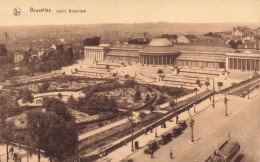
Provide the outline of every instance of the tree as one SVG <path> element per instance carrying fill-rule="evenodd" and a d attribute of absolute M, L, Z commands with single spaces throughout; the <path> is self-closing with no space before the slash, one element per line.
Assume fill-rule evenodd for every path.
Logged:
<path fill-rule="evenodd" d="M 70 65 L 74 63 L 74 54 L 71 47 L 67 48 L 67 49 L 64 53 L 64 57 L 63 55 L 65 65 Z"/>
<path fill-rule="evenodd" d="M 231 40 L 227 43 L 232 47 L 230 48 L 237 49 L 238 47 L 238 46 L 243 44 L 241 40 L 236 40 L 238 41 L 232 40 Z"/>
<path fill-rule="evenodd" d="M 100 37 L 94 37 L 92 38 L 88 38 L 83 41 L 83 46 L 98 46 L 101 39 Z"/>
<path fill-rule="evenodd" d="M 31 103 L 34 101 L 34 98 L 32 94 L 32 91 L 27 88 L 19 90 L 18 94 L 20 95 L 18 95 L 19 97 L 17 98 L 21 99 L 23 104 L 27 103 L 28 105 L 28 102 Z"/>
<path fill-rule="evenodd" d="M 64 52 L 64 48 L 63 44 L 58 44 L 60 45 L 56 45 L 56 51 L 64 53 L 62 52 Z"/>
<path fill-rule="evenodd" d="M 43 99 L 43 103 L 42 105 L 45 109 L 46 107 L 47 112 L 53 112 L 58 115 L 61 116 L 62 116 L 63 119 L 67 121 L 71 121 L 73 118 L 71 114 L 69 112 L 65 104 L 66 103 L 64 103 L 60 100 L 53 97 L 52 98 L 48 97 L 44 97 Z"/>
<path fill-rule="evenodd" d="M 201 86 L 201 82 L 198 78 L 196 81 L 196 83 L 200 88 Z"/>
<path fill-rule="evenodd" d="M 4 118 L 2 118 L 0 122 L 0 144 L 2 140 L 4 140 L 6 144 L 6 157 L 8 162 L 9 157 L 9 153 L 8 150 L 9 152 L 8 148 L 10 143 L 12 139 L 11 137 L 13 132 L 12 128 L 12 124 L 10 123 L 6 123 L 6 119 Z"/>
<path fill-rule="evenodd" d="M 150 95 L 148 93 L 146 96 L 146 100 L 145 98 L 146 102 L 148 102 L 150 98 Z"/>
<path fill-rule="evenodd" d="M 211 84 L 207 81 L 206 80 L 205 84 L 207 88 L 208 91 L 208 86 Z"/>
<path fill-rule="evenodd" d="M 61 93 L 58 93 L 58 98 L 61 100 L 63 97 Z"/>
<path fill-rule="evenodd" d="M 173 109 L 176 104 L 174 101 L 170 101 L 169 104 L 172 109 L 173 112 Z"/>
<path fill-rule="evenodd" d="M 152 114 L 155 109 L 154 105 L 151 104 L 149 107 L 150 112 L 151 112 Z"/>
<path fill-rule="evenodd" d="M 138 85 L 137 84 L 135 95 L 134 96 L 134 100 L 135 102 L 141 99 L 141 92 Z"/>
<path fill-rule="evenodd" d="M 223 83 L 221 82 L 217 82 L 219 89 L 220 92 L 220 89 L 223 85 Z"/>
<path fill-rule="evenodd" d="M 6 56 L 7 55 L 7 51 L 6 46 L 5 44 L 0 44 L 0 56 Z"/>
<path fill-rule="evenodd" d="M 75 122 L 74 120 L 69 121 L 65 120 L 62 116 L 59 115 L 54 112 L 38 112 L 32 111 L 27 113 L 27 120 L 28 124 L 27 126 L 28 142 L 33 150 L 38 149 L 38 161 L 40 161 L 40 157 L 41 153 L 40 150 L 44 150 L 43 155 L 50 157 L 52 162 L 52 159 L 56 159 L 61 162 L 63 156 L 74 155 L 77 144 L 77 132 Z"/>
<path fill-rule="evenodd" d="M 143 112 L 140 112 L 138 116 L 140 117 L 138 118 L 141 118 L 142 122 L 147 114 Z"/>
<path fill-rule="evenodd" d="M 67 100 L 67 104 L 69 108 L 76 109 L 77 111 L 77 101 L 73 96 L 72 94 Z"/>
<path fill-rule="evenodd" d="M 41 92 L 44 92 L 48 90 L 50 86 L 50 83 L 48 82 L 46 82 L 42 84 L 39 88 L 40 93 Z"/>
<path fill-rule="evenodd" d="M 107 109 L 106 107 L 107 111 L 110 111 L 116 113 L 118 112 L 118 104 L 116 99 L 113 95 L 109 100 L 109 102 L 107 104 Z"/>
<path fill-rule="evenodd" d="M 165 73 L 160 69 L 156 72 L 161 75 L 161 74 Z"/>
<path fill-rule="evenodd" d="M 130 76 L 127 74 L 123 77 L 126 79 L 129 79 Z"/>
<path fill-rule="evenodd" d="M 117 74 L 115 73 L 113 73 L 113 77 L 116 78 L 117 76 Z"/>

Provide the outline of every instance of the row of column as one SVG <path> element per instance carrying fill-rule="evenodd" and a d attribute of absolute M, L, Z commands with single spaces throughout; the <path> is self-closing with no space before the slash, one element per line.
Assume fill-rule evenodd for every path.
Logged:
<path fill-rule="evenodd" d="M 103 51 L 88 50 L 85 50 L 85 58 L 88 59 L 103 60 L 104 59 L 103 52 Z"/>
<path fill-rule="evenodd" d="M 255 70 L 258 71 L 260 70 L 259 62 L 260 60 L 258 59 L 248 59 L 232 58 L 228 58 L 227 62 L 228 62 L 227 68 L 230 69 L 244 70 L 255 71 Z"/>
<path fill-rule="evenodd" d="M 184 66 L 193 67 L 208 68 L 213 68 L 217 69 L 220 68 L 224 68 L 224 63 L 212 62 L 200 61 L 196 61 L 182 60 L 178 60 L 177 63 L 178 66 Z"/>
<path fill-rule="evenodd" d="M 175 56 L 157 56 L 145 55 L 141 55 L 140 57 L 140 61 L 142 64 L 151 65 L 170 65 L 174 64 Z"/>

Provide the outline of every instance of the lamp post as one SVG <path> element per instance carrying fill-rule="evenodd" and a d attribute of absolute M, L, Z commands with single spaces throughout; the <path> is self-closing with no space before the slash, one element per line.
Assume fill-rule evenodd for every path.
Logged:
<path fill-rule="evenodd" d="M 215 103 L 214 96 L 215 90 L 215 86 L 214 77 L 213 80 L 213 101 L 212 99 L 213 105 L 212 103 L 213 107 L 214 109 L 215 107 Z"/>
<path fill-rule="evenodd" d="M 176 98 L 175 105 L 177 111 L 177 99 L 178 95 L 176 95 L 175 100 Z"/>
<path fill-rule="evenodd" d="M 194 142 L 193 135 L 193 131 L 194 121 L 191 117 L 190 125 L 191 129 L 191 142 Z"/>
<path fill-rule="evenodd" d="M 228 116 L 227 111 L 227 103 L 228 99 L 227 98 L 225 93 L 225 96 L 224 101 L 226 113 L 225 116 Z"/>
<path fill-rule="evenodd" d="M 133 112 L 131 107 L 131 151 L 134 151 L 133 136 Z"/>

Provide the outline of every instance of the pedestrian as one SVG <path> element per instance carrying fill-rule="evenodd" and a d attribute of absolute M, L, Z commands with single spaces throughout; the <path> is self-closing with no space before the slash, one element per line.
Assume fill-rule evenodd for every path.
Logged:
<path fill-rule="evenodd" d="M 14 150 L 13 147 L 13 146 L 12 146 L 9 151 L 9 153 L 10 151 L 12 155 Z"/>
<path fill-rule="evenodd" d="M 231 137 L 230 136 L 230 131 L 228 129 L 228 139 L 229 141 Z"/>
<path fill-rule="evenodd" d="M 152 160 L 153 156 L 154 151 L 152 149 L 151 154 L 151 158 Z"/>
<path fill-rule="evenodd" d="M 196 113 L 196 107 L 194 103 L 194 113 Z"/>
<path fill-rule="evenodd" d="M 189 116 L 191 116 L 190 109 L 191 108 L 188 108 L 188 112 Z"/>
<path fill-rule="evenodd" d="M 171 159 L 173 159 L 173 153 L 171 149 L 169 154 Z"/>
<path fill-rule="evenodd" d="M 178 118 L 179 118 L 177 114 L 176 119 L 176 125 L 178 122 Z"/>
<path fill-rule="evenodd" d="M 211 102 L 211 95 L 209 98 Z"/>

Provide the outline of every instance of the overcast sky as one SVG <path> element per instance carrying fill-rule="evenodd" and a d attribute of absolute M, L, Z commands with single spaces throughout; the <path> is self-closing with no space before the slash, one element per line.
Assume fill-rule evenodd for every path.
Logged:
<path fill-rule="evenodd" d="M 64 24 L 88 24 L 111 23 L 133 23 L 156 22 L 164 21 L 165 22 L 190 23 L 260 23 L 260 0 L 0 0 L 0 25 L 31 25 Z M 37 9 L 46 8 L 51 9 L 52 13 L 36 13 L 30 12 L 30 7 Z M 86 13 L 68 13 L 68 8 L 69 9 L 77 9 L 86 10 Z M 22 14 L 19 16 L 13 16 L 13 9 L 18 7 L 22 10 Z M 66 9 L 67 13 L 63 14 L 57 14 L 56 9 Z"/>

